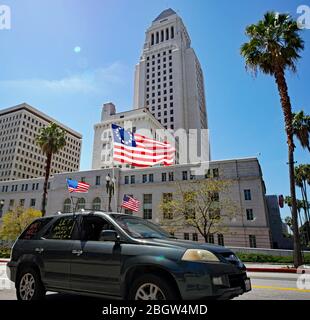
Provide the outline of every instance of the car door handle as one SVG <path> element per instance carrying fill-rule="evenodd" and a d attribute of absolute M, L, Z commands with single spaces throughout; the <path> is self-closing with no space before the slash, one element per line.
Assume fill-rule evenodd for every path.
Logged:
<path fill-rule="evenodd" d="M 72 253 L 77 255 L 78 256 L 82 254 L 84 252 L 81 250 L 72 250 Z"/>
<path fill-rule="evenodd" d="M 37 253 L 41 253 L 45 250 L 42 248 L 35 248 L 35 252 Z"/>

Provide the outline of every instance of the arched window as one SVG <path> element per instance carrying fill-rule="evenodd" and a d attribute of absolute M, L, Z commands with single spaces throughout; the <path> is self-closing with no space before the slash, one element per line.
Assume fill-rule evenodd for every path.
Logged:
<path fill-rule="evenodd" d="M 161 42 L 165 41 L 164 40 L 164 30 L 161 30 Z"/>
<path fill-rule="evenodd" d="M 84 198 L 79 198 L 77 202 L 77 210 L 85 209 L 85 206 L 86 202 Z"/>
<path fill-rule="evenodd" d="M 95 210 L 100 210 L 101 208 L 101 199 L 98 197 L 96 197 L 93 201 L 92 205 L 92 209 Z"/>
<path fill-rule="evenodd" d="M 154 34 L 152 32 L 151 37 L 151 45 L 154 45 Z"/>
<path fill-rule="evenodd" d="M 71 201 L 68 197 L 67 199 L 65 199 L 63 207 L 63 211 L 64 213 L 68 213 L 71 212 Z"/>
<path fill-rule="evenodd" d="M 156 32 L 156 44 L 160 43 L 159 42 L 159 32 Z"/>

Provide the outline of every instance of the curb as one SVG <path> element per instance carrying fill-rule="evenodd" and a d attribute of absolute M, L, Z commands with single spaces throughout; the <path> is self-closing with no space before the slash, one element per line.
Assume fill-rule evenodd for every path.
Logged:
<path fill-rule="evenodd" d="M 258 268 L 252 267 L 254 268 L 248 267 L 250 268 L 246 268 L 246 271 L 251 272 L 263 272 L 280 273 L 297 273 L 297 269 L 295 268 Z"/>
<path fill-rule="evenodd" d="M 0 259 L 0 263 L 5 263 L 9 262 L 9 259 Z"/>

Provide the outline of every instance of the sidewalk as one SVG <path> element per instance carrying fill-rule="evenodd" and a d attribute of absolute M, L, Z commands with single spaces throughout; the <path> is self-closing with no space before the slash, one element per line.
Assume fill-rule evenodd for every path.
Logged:
<path fill-rule="evenodd" d="M 301 272 L 302 271 L 298 271 L 292 264 L 278 264 L 258 263 L 245 263 L 247 271 L 250 272 L 267 272 L 286 273 L 294 273 Z M 310 273 L 310 267 L 309 265 L 305 265 L 299 268 L 307 270 L 307 273 Z"/>

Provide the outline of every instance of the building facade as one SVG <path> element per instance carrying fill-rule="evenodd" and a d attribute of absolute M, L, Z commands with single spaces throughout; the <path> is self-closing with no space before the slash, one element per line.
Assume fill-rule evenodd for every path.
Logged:
<path fill-rule="evenodd" d="M 46 157 L 35 142 L 35 138 L 41 128 L 53 122 L 66 131 L 66 146 L 57 154 L 53 155 L 51 169 L 51 174 L 62 172 L 79 171 L 82 136 L 78 133 L 55 120 L 29 105 L 24 103 L 7 109 L 0 110 L 0 181 L 4 181 L 20 179 L 31 179 L 37 177 L 44 176 Z"/>
<path fill-rule="evenodd" d="M 265 188 L 259 163 L 256 158 L 216 161 L 211 162 L 207 177 L 196 177 L 191 175 L 192 165 L 177 165 L 169 167 L 154 167 L 141 170 L 137 169 L 115 168 L 102 169 L 79 172 L 55 174 L 50 180 L 47 208 L 47 214 L 53 214 L 60 212 L 70 212 L 72 208 L 70 195 L 66 186 L 66 177 L 89 183 L 91 187 L 87 194 L 77 194 L 73 200 L 78 209 L 87 209 L 108 210 L 108 195 L 106 191 L 106 176 L 116 177 L 115 196 L 112 200 L 111 206 L 113 211 L 119 210 L 124 194 L 131 195 L 140 201 L 140 209 L 137 215 L 156 223 L 163 223 L 163 213 L 159 206 L 164 195 L 168 193 L 175 194 L 178 187 L 177 183 L 186 184 L 192 179 L 206 179 L 213 177 L 220 179 L 228 179 L 231 183 L 229 187 L 230 198 L 235 202 L 239 210 L 234 220 L 224 221 L 225 231 L 210 238 L 210 242 L 228 246 L 271 248 L 269 224 L 265 198 Z M 0 182 L 0 199 L 3 203 L 3 213 L 19 205 L 41 209 L 41 200 L 43 189 L 43 178 L 36 179 Z M 201 235 L 193 228 L 184 227 L 184 229 L 177 231 L 175 235 L 180 238 L 197 241 L 204 241 Z M 221 193 L 218 198 L 221 200 Z"/>
<path fill-rule="evenodd" d="M 194 51 L 191 47 L 191 40 L 182 19 L 171 9 L 167 9 L 160 14 L 152 23 L 146 32 L 146 36 L 141 57 L 135 71 L 134 94 L 134 108 L 147 107 L 158 121 L 166 128 L 175 129 L 182 128 L 186 130 L 191 129 L 208 129 L 203 73 L 200 63 Z"/>

